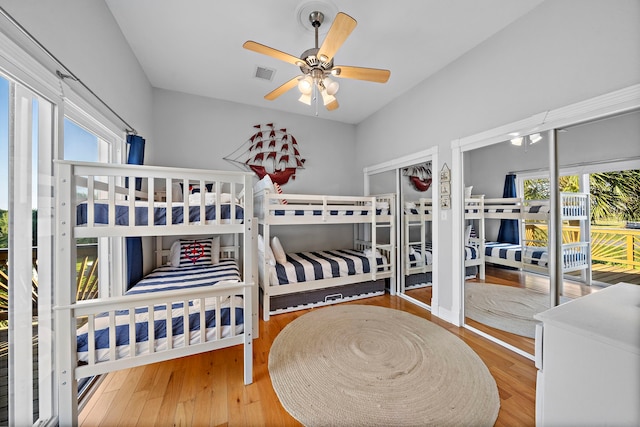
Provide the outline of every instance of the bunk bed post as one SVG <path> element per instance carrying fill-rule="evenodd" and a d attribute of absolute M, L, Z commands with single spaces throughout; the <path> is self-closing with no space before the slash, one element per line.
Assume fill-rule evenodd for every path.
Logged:
<path fill-rule="evenodd" d="M 484 260 L 485 252 L 485 239 L 486 241 L 485 232 L 484 209 L 484 195 L 479 195 L 479 204 L 478 213 L 479 217 L 478 224 L 479 222 L 478 228 L 479 248 L 479 252 L 478 256 L 482 261 L 479 265 L 479 277 L 481 280 L 485 280 L 486 274 L 486 264 Z"/>
<path fill-rule="evenodd" d="M 389 203 L 389 214 L 391 215 L 389 231 L 390 235 L 390 252 L 389 263 L 391 264 L 392 268 L 390 280 L 390 295 L 396 295 L 397 287 L 397 263 L 393 260 L 397 260 L 396 255 L 397 248 L 396 235 L 396 196 L 392 194 Z"/>
<path fill-rule="evenodd" d="M 265 283 L 263 287 L 263 319 L 265 322 L 270 320 L 270 289 L 269 266 L 265 255 L 263 256 L 262 265 L 262 270 L 264 273 L 263 279 Z M 270 214 L 269 209 L 270 202 L 269 197 L 269 192 L 266 188 L 265 189 L 259 190 L 265 195 L 261 198 L 262 202 L 262 211 L 261 213 L 263 221 L 263 236 L 265 247 L 270 246 L 270 227 L 266 223 Z"/>
<path fill-rule="evenodd" d="M 244 288 L 245 297 L 243 298 L 244 328 L 243 338 L 244 358 L 244 384 L 247 385 L 253 383 L 253 332 L 254 326 L 257 322 L 257 309 L 254 313 L 253 302 L 254 290 L 256 286 L 255 280 L 254 261 L 254 256 L 257 252 L 257 242 L 253 235 L 255 234 L 253 216 L 249 214 L 249 217 L 244 216 L 243 251 L 243 278 L 246 284 L 250 285 L 250 288 Z M 243 180 L 243 185 L 245 192 L 245 212 L 253 213 L 253 197 L 250 185 L 251 181 L 250 175 L 245 174 Z"/>
<path fill-rule="evenodd" d="M 76 328 L 71 311 L 71 306 L 75 301 L 75 274 L 76 247 L 73 237 L 73 226 L 75 222 L 75 185 L 73 181 L 72 165 L 56 162 L 55 167 L 55 174 L 57 178 L 55 188 L 56 195 L 55 222 L 55 293 L 54 297 L 55 347 L 55 379 L 57 386 L 58 406 L 57 410 L 60 425 L 69 426 L 77 425 L 78 412 L 77 399 L 77 383 L 74 372 L 76 365 Z"/>
<path fill-rule="evenodd" d="M 592 248 L 591 241 L 590 216 L 590 191 L 586 193 L 586 198 L 584 207 L 586 219 L 582 221 L 581 230 L 582 241 L 586 243 L 586 269 L 582 271 L 584 281 L 588 286 L 592 286 L 592 256 L 591 252 Z"/>

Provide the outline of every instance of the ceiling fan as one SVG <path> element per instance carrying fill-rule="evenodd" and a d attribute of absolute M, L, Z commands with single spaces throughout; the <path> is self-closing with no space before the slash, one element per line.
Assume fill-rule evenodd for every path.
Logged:
<path fill-rule="evenodd" d="M 299 67 L 302 72 L 302 76 L 296 76 L 263 97 L 268 100 L 273 100 L 293 88 L 297 86 L 301 93 L 299 101 L 311 105 L 312 99 L 318 100 L 318 92 L 322 98 L 323 104 L 329 111 L 337 109 L 339 105 L 335 95 L 339 87 L 337 81 L 331 79 L 332 76 L 353 79 L 384 83 L 388 81 L 390 74 L 389 70 L 349 66 L 334 65 L 333 60 L 335 54 L 345 41 L 357 24 L 356 20 L 344 13 L 338 12 L 321 46 L 318 46 L 318 30 L 324 20 L 324 13 L 317 11 L 312 11 L 309 16 L 309 20 L 315 31 L 315 47 L 307 50 L 297 57 L 253 41 L 248 41 L 243 44 L 243 48 L 290 63 Z"/>

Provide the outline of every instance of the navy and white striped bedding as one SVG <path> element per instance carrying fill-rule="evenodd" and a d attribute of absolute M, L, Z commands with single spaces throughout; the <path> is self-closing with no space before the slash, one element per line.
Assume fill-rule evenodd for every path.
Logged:
<path fill-rule="evenodd" d="M 529 205 L 521 206 L 523 205 L 514 206 L 510 208 L 497 208 L 485 207 L 485 213 L 519 213 L 521 212 L 535 214 L 548 214 L 550 208 L 549 204 L 544 204 L 542 205 Z"/>
<path fill-rule="evenodd" d="M 547 248 L 543 247 L 538 247 L 524 246 L 524 261 L 523 258 L 523 248 L 521 245 L 517 244 L 494 242 L 485 242 L 485 255 L 506 260 L 518 262 L 524 262 L 539 266 L 546 267 L 548 262 Z"/>
<path fill-rule="evenodd" d="M 273 211 L 273 215 L 278 216 L 323 216 L 323 209 L 278 209 Z M 371 215 L 371 211 L 370 207 L 363 206 L 363 209 L 351 210 L 330 210 L 324 213 L 333 216 L 366 216 Z M 376 215 L 389 215 L 389 209 L 382 209 L 376 209 Z"/>
<path fill-rule="evenodd" d="M 518 213 L 523 212 L 526 214 L 550 214 L 550 204 L 535 204 L 537 205 L 514 206 L 511 208 L 497 208 L 485 207 L 485 213 Z M 561 215 L 566 216 L 574 216 L 585 215 L 584 209 L 581 206 L 567 205 L 561 207 Z"/>
<path fill-rule="evenodd" d="M 415 215 L 419 214 L 419 210 L 418 209 L 413 207 L 409 208 L 406 208 L 405 206 L 405 213 L 407 214 L 411 214 Z M 427 207 L 425 207 L 423 214 L 428 215 L 432 213 L 431 209 L 430 209 Z"/>
<path fill-rule="evenodd" d="M 142 226 L 149 225 L 148 216 L 148 202 L 140 201 L 135 201 L 135 226 Z M 109 212 L 109 206 L 107 202 L 100 202 L 96 201 L 94 204 L 94 224 L 108 224 Z M 129 207 L 128 202 L 117 202 L 115 209 L 115 225 L 129 226 Z M 167 204 L 163 202 L 156 202 L 154 205 L 154 225 L 166 225 L 166 220 Z M 171 204 L 172 208 L 172 224 L 182 224 L 184 220 L 184 206 L 182 202 L 175 202 Z M 87 202 L 82 202 L 77 207 L 77 225 L 83 225 L 87 224 Z M 200 222 L 200 205 L 189 205 L 189 223 Z M 205 207 L 205 217 L 207 221 L 215 220 L 217 216 L 215 204 L 207 204 Z M 228 220 L 231 215 L 231 204 L 221 204 L 221 220 Z M 242 220 L 244 216 L 243 206 L 236 204 L 236 220 Z"/>
<path fill-rule="evenodd" d="M 130 295 L 211 286 L 221 281 L 240 281 L 240 274 L 236 259 L 221 259 L 218 264 L 205 266 L 183 267 L 172 267 L 168 265 L 157 268 L 127 292 L 126 295 Z M 95 344 L 97 361 L 109 360 L 109 317 L 105 314 L 96 317 L 95 322 L 96 337 Z M 127 357 L 129 353 L 129 310 L 121 310 L 116 313 L 116 330 L 117 358 Z M 148 308 L 136 308 L 135 316 L 136 328 L 136 347 L 138 354 L 148 351 Z M 158 352 L 167 348 L 166 318 L 167 314 L 166 305 L 156 305 L 153 311 L 155 330 L 155 347 Z M 174 303 L 171 308 L 173 347 L 184 346 L 183 315 L 183 303 Z M 200 342 L 200 300 L 189 301 L 190 343 Z M 214 298 L 206 298 L 205 303 L 205 317 L 207 324 L 206 337 L 214 340 L 218 324 L 215 314 L 216 303 Z M 88 361 L 88 326 L 86 324 L 77 330 L 77 346 L 78 360 L 82 362 Z M 221 302 L 221 337 L 231 335 L 230 298 Z M 235 296 L 234 300 L 236 329 L 236 335 L 243 332 L 243 308 L 241 296 Z"/>
<path fill-rule="evenodd" d="M 369 258 L 361 251 L 346 249 L 338 249 L 340 250 L 287 253 L 287 262 L 284 264 L 276 263 L 275 267 L 278 283 L 280 285 L 316 280 L 341 277 L 353 275 L 371 273 L 371 268 Z M 378 266 L 384 263 L 382 256 L 376 256 Z"/>
<path fill-rule="evenodd" d="M 410 266 L 415 267 L 424 265 L 422 259 L 423 259 L 420 255 L 421 249 L 420 245 L 410 247 L 409 256 Z M 478 251 L 476 247 L 472 246 L 465 246 L 465 260 L 471 260 L 478 259 Z M 425 242 L 425 253 L 424 262 L 426 262 L 426 265 L 430 265 L 433 263 L 433 259 L 431 242 Z"/>

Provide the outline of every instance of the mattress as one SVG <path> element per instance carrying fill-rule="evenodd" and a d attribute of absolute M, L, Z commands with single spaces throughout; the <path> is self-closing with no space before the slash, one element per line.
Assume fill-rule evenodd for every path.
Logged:
<path fill-rule="evenodd" d="M 94 201 L 94 224 L 108 224 L 109 214 L 109 204 L 105 201 Z M 129 226 L 129 204 L 126 200 L 121 202 L 116 202 L 115 209 L 115 225 Z M 142 226 L 149 225 L 148 211 L 148 202 L 144 201 L 135 201 L 135 226 Z M 163 202 L 155 202 L 153 209 L 153 225 L 166 225 L 167 203 Z M 181 202 L 171 202 L 172 224 L 182 224 L 184 221 L 184 204 Z M 86 202 L 82 202 L 77 207 L 76 213 L 77 217 L 77 225 L 83 225 L 87 224 L 88 215 Z M 189 223 L 200 223 L 200 205 L 189 205 Z M 217 219 L 216 204 L 205 204 L 205 215 L 206 221 L 213 221 Z M 229 220 L 231 215 L 231 203 L 220 204 L 221 220 Z M 241 205 L 236 204 L 235 215 L 235 220 L 242 220 L 244 216 L 244 211 Z"/>
<path fill-rule="evenodd" d="M 421 251 L 421 245 L 410 246 L 409 256 L 410 266 L 412 267 L 416 267 L 424 265 L 423 262 L 427 265 L 433 264 L 433 258 L 431 242 L 425 242 L 425 256 L 423 257 L 420 255 Z M 473 260 L 478 259 L 479 252 L 476 247 L 467 245 L 465 248 L 465 260 Z"/>
<path fill-rule="evenodd" d="M 222 259 L 218 264 L 206 266 L 184 267 L 163 266 L 156 269 L 128 291 L 125 295 L 130 295 L 211 286 L 221 281 L 241 281 L 237 262 L 232 259 Z M 220 304 L 220 319 L 216 319 L 216 298 L 206 298 L 205 303 L 206 339 L 215 339 L 217 333 L 216 328 L 221 327 L 221 337 L 231 336 L 231 301 L 229 297 Z M 96 361 L 109 360 L 109 317 L 104 314 L 95 317 L 95 337 Z M 129 340 L 129 310 L 116 311 L 116 328 L 117 358 L 127 357 L 130 351 Z M 167 318 L 169 314 L 166 305 L 158 305 L 153 308 L 153 314 L 155 334 L 155 350 L 161 351 L 167 348 Z M 136 352 L 143 353 L 148 350 L 148 329 L 149 315 L 148 308 L 143 307 L 135 309 L 136 335 Z M 184 303 L 174 303 L 171 308 L 171 325 L 173 347 L 183 347 L 185 338 L 183 325 Z M 200 300 L 188 301 L 189 324 L 192 330 L 189 335 L 189 343 L 200 343 Z M 88 325 L 86 324 L 77 330 L 77 344 L 78 360 L 85 363 L 88 359 Z M 235 334 L 243 333 L 243 309 L 241 296 L 235 296 L 233 303 L 235 310 Z"/>
<path fill-rule="evenodd" d="M 523 262 L 544 267 L 546 267 L 548 263 L 547 247 L 535 247 L 525 246 L 524 249 L 521 245 L 517 244 L 494 242 L 485 242 L 485 255 L 515 262 Z M 523 248 L 524 250 L 524 260 L 523 257 Z"/>
<path fill-rule="evenodd" d="M 364 252 L 350 249 L 337 249 L 339 250 L 287 253 L 287 262 L 283 264 L 277 262 L 274 269 L 276 277 L 272 277 L 270 283 L 280 285 L 347 276 L 370 273 L 371 269 L 370 260 Z M 376 261 L 378 266 L 384 264 L 384 260 L 381 255 L 377 254 Z"/>
<path fill-rule="evenodd" d="M 411 214 L 415 215 L 420 214 L 419 210 L 416 208 L 412 208 L 405 208 L 405 213 L 407 214 Z M 425 209 L 423 213 L 424 215 L 428 215 L 433 213 L 432 212 L 430 209 L 426 208 Z"/>
<path fill-rule="evenodd" d="M 535 205 L 520 205 L 507 208 L 493 208 L 485 206 L 484 213 L 518 213 L 522 212 L 525 214 L 541 214 L 546 215 L 550 213 L 550 204 L 537 204 Z M 566 205 L 561 207 L 561 215 L 566 217 L 569 216 L 578 216 L 585 215 L 584 208 L 578 205 Z"/>

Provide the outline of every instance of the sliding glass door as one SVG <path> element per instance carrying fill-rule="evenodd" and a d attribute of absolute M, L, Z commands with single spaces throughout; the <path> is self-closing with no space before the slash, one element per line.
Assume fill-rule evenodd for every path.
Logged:
<path fill-rule="evenodd" d="M 52 176 L 54 109 L 51 103 L 18 83 L 2 77 L 0 81 L 0 101 L 3 105 L 0 120 L 6 124 L 7 133 L 0 135 L 1 167 L 4 185 L 0 188 L 1 241 L 2 262 L 2 322 L 0 328 L 2 339 L 2 363 L 7 366 L 7 377 L 3 376 L 2 399 L 6 402 L 0 415 L 0 424 L 19 425 L 30 425 L 40 418 L 48 419 L 52 413 L 52 323 L 51 318 L 52 296 L 52 219 L 53 199 Z"/>

